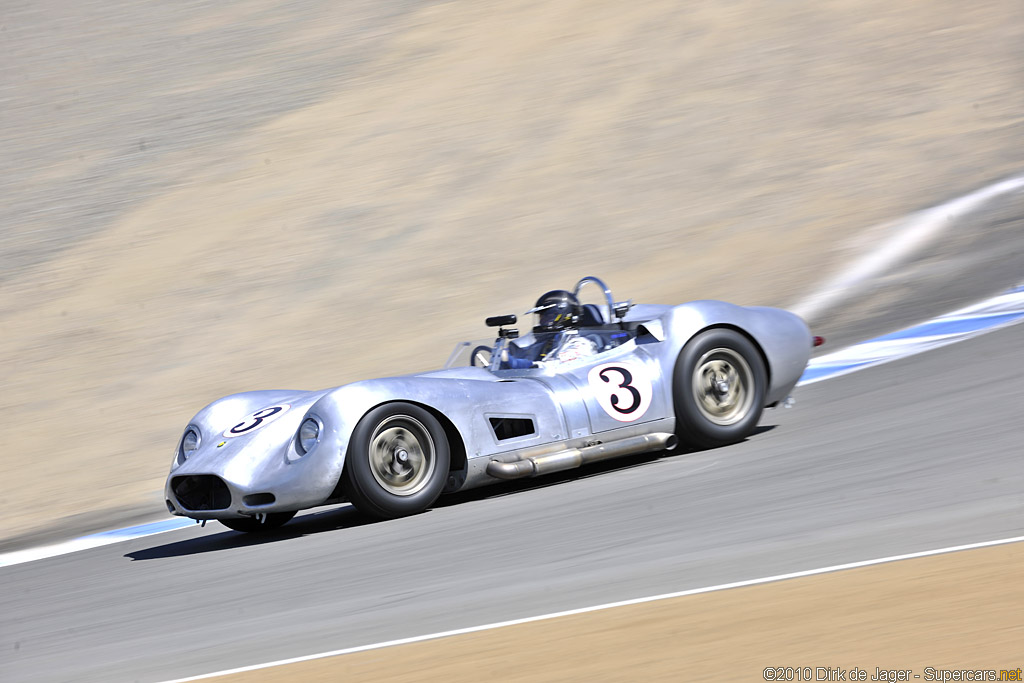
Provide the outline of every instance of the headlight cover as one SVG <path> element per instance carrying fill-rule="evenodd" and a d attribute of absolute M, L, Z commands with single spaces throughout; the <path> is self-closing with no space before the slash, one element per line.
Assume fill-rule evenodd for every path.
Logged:
<path fill-rule="evenodd" d="M 301 424 L 297 433 L 296 440 L 296 444 L 298 452 L 303 455 L 307 454 L 315 447 L 319 440 L 321 431 L 321 427 L 320 423 L 316 418 L 308 417 Z"/>
<path fill-rule="evenodd" d="M 199 449 L 201 442 L 201 434 L 197 428 L 190 426 L 186 430 L 182 438 L 180 449 L 180 453 L 183 461 L 190 457 L 193 453 Z"/>

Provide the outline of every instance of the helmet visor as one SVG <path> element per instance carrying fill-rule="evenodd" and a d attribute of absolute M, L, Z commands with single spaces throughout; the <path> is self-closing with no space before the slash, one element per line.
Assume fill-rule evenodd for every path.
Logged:
<path fill-rule="evenodd" d="M 557 330 L 564 329 L 569 323 L 571 315 L 571 310 L 569 306 L 565 304 L 549 304 L 536 311 L 537 319 L 537 327 L 546 330 Z"/>

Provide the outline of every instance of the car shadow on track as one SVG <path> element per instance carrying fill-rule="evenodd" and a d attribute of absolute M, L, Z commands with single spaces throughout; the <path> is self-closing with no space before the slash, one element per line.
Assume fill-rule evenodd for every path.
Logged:
<path fill-rule="evenodd" d="M 146 560 L 161 559 L 241 548 L 294 539 L 313 534 L 356 527 L 380 522 L 360 513 L 349 504 L 316 512 L 304 514 L 295 518 L 280 528 L 258 533 L 248 533 L 229 530 L 214 521 L 209 523 L 224 530 L 210 535 L 169 543 L 127 553 L 123 556 L 132 560 Z"/>
<path fill-rule="evenodd" d="M 259 533 L 248 533 L 225 530 L 211 535 L 169 543 L 127 553 L 123 556 L 133 561 L 162 559 L 235 549 L 283 541 L 321 533 L 377 524 L 401 523 L 402 519 L 390 520 L 378 520 L 364 515 L 348 504 L 321 511 L 300 515 L 281 528 Z M 596 477 L 607 473 L 642 468 L 700 451 L 681 447 L 675 450 L 610 460 L 540 477 L 505 482 L 444 496 L 431 509 L 441 509 L 564 484 L 568 482 Z M 775 425 L 763 425 L 756 428 L 753 437 L 771 430 Z"/>

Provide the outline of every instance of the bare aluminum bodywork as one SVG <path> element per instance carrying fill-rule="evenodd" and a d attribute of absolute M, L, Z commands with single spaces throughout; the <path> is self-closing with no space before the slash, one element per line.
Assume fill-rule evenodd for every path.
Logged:
<path fill-rule="evenodd" d="M 502 370 L 496 360 L 491 367 L 453 367 L 419 374 L 361 381 L 322 391 L 253 391 L 225 397 L 201 409 L 186 426 L 200 434 L 199 448 L 185 458 L 180 442 L 164 490 L 169 512 L 197 519 L 226 519 L 297 510 L 343 500 L 338 487 L 353 429 L 366 412 L 383 403 L 401 401 L 421 405 L 438 418 L 447 432 L 453 455 L 446 493 L 522 476 L 541 474 L 602 458 L 657 450 L 674 446 L 673 370 L 682 349 L 691 338 L 709 328 L 728 327 L 747 335 L 762 352 L 768 373 L 767 406 L 786 398 L 806 367 L 812 346 L 810 333 L 802 318 L 781 309 L 741 306 L 706 299 L 673 306 L 652 305 L 620 306 L 620 327 L 631 329 L 629 341 L 596 355 L 542 368 Z M 624 423 L 595 395 L 592 370 L 606 366 L 630 368 L 651 382 L 642 416 Z M 227 487 L 220 503 L 185 506 L 172 485 L 179 477 L 218 477 Z M 310 417 L 321 426 L 316 446 L 303 454 L 296 437 L 300 424 Z M 495 425 L 505 419 L 532 425 L 532 432 L 500 438 Z M 606 287 L 597 278 L 585 278 L 602 286 L 609 301 L 602 314 L 607 321 L 615 306 Z"/>

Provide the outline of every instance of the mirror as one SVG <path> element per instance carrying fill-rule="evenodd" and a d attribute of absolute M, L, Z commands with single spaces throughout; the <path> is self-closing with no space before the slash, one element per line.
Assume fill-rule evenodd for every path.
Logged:
<path fill-rule="evenodd" d="M 498 327 L 508 325 L 512 325 L 517 322 L 517 318 L 515 314 L 490 317 L 486 318 L 486 325 L 490 327 Z"/>

